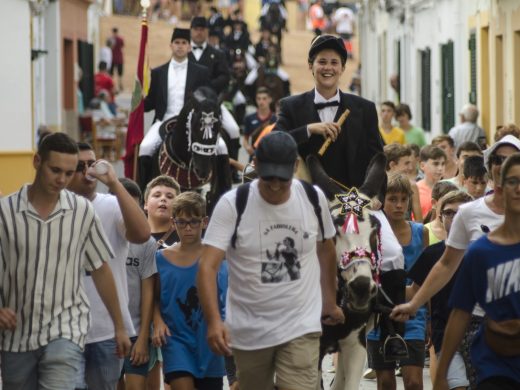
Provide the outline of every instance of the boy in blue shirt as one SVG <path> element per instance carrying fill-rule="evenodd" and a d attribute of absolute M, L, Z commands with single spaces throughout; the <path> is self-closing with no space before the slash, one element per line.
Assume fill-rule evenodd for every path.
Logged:
<path fill-rule="evenodd" d="M 412 191 L 409 178 L 405 174 L 399 173 L 389 174 L 384 206 L 384 211 L 395 235 L 402 247 L 405 263 L 405 269 L 408 273 L 423 250 L 429 244 L 429 232 L 422 224 L 406 220 L 406 216 L 412 196 Z M 415 318 L 406 322 L 404 337 L 408 350 L 408 357 L 399 361 L 406 389 L 422 388 L 422 372 L 424 365 L 426 322 L 426 309 L 421 307 Z M 383 352 L 384 338 L 382 341 L 378 328 L 367 334 L 367 348 L 368 366 L 376 371 L 376 376 L 379 389 L 391 390 L 396 389 L 395 370 L 397 366 L 397 361 L 386 361 Z"/>
<path fill-rule="evenodd" d="M 486 236 L 480 238 L 470 245 L 460 268 L 457 279 L 450 298 L 450 304 L 453 308 L 448 321 L 442 347 L 433 390 L 447 389 L 446 373 L 451 359 L 459 345 L 471 318 L 471 313 L 477 302 L 485 312 L 487 318 L 493 322 L 512 321 L 520 329 L 520 158 L 520 154 L 516 153 L 507 158 L 502 167 L 500 185 L 496 186 L 496 191 L 501 194 L 504 200 L 505 219 L 501 225 Z M 484 321 L 473 341 L 471 348 L 471 360 L 477 371 L 477 390 L 497 389 L 511 390 L 520 388 L 520 350 L 507 357 L 504 350 L 495 350 L 485 335 L 486 320 Z M 508 337 L 509 343 L 518 345 L 518 331 L 516 336 Z"/>
<path fill-rule="evenodd" d="M 161 345 L 165 382 L 169 384 L 172 390 L 180 389 L 185 390 L 221 390 L 223 386 L 223 376 L 225 375 L 224 358 L 211 352 L 206 340 L 207 324 L 203 317 L 195 281 L 203 248 L 201 241 L 202 231 L 206 228 L 207 222 L 205 200 L 196 192 L 185 192 L 175 198 L 173 204 L 173 213 L 175 228 L 179 236 L 180 242 L 156 253 L 157 268 L 159 275 L 159 284 L 156 296 L 160 294 L 160 312 L 169 332 L 164 335 Z M 221 312 L 223 317 L 223 304 L 227 287 L 227 269 L 224 262 L 218 275 L 219 297 Z"/>

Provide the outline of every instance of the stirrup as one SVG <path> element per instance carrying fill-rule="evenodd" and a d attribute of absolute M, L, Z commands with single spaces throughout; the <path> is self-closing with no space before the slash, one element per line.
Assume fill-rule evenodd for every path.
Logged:
<path fill-rule="evenodd" d="M 404 359 L 409 357 L 408 350 L 405 340 L 398 334 L 393 335 L 395 336 L 387 336 L 384 343 L 383 348 L 383 357 L 385 362 L 392 362 L 398 360 Z"/>

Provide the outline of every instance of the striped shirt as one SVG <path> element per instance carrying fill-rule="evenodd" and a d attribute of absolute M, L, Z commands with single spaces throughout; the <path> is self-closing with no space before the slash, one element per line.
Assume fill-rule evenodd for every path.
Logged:
<path fill-rule="evenodd" d="M 80 278 L 86 271 L 92 271 L 102 266 L 103 262 L 113 257 L 112 250 L 90 201 L 63 189 L 55 208 L 46 220 L 42 220 L 34 208 L 29 202 L 27 194 L 28 186 L 24 186 L 21 190 L 7 197 L 0 199 L 0 307 L 8 307 L 16 312 L 17 324 L 15 331 L 7 330 L 0 331 L 0 350 L 12 352 L 32 351 L 46 345 L 54 339 L 63 338 L 68 339 L 83 348 L 90 323 L 89 303 Z"/>

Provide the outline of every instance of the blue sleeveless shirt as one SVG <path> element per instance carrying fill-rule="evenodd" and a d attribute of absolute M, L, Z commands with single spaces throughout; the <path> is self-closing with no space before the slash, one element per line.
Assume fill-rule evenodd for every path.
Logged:
<path fill-rule="evenodd" d="M 161 250 L 156 252 L 156 261 L 160 284 L 160 311 L 164 321 L 168 327 L 172 336 L 167 337 L 167 342 L 161 349 L 163 356 L 163 370 L 165 374 L 180 371 L 190 372 L 195 378 L 220 377 L 225 375 L 224 357 L 215 355 L 210 349 L 206 339 L 207 324 L 203 317 L 196 284 L 196 277 L 199 265 L 198 259 L 191 266 L 183 267 L 173 264 L 165 258 Z M 223 317 L 227 284 L 227 264 L 224 260 L 218 274 L 218 286 L 219 306 Z"/>

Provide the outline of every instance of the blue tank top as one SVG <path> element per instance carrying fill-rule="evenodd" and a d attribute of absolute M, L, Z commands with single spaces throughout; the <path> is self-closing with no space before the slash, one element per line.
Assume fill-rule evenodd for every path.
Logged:
<path fill-rule="evenodd" d="M 156 261 L 160 284 L 160 312 L 172 335 L 162 349 L 164 357 L 164 372 L 183 371 L 188 371 L 198 378 L 223 376 L 225 373 L 223 357 L 213 354 L 206 342 L 207 324 L 204 319 L 196 285 L 196 277 L 199 265 L 198 260 L 191 265 L 186 267 L 175 265 L 166 259 L 161 250 L 156 252 Z M 227 287 L 227 263 L 223 262 L 218 274 L 218 288 L 219 306 L 223 315 L 225 307 L 225 298 Z"/>
<path fill-rule="evenodd" d="M 411 229 L 411 239 L 408 245 L 402 246 L 403 250 L 405 269 L 408 273 L 419 257 L 423 250 L 424 245 L 423 238 L 423 223 L 409 222 Z M 405 340 L 425 340 L 426 319 L 427 311 L 426 307 L 422 306 L 417 312 L 415 317 L 405 323 Z M 409 285 L 413 282 L 409 278 L 407 281 L 407 285 Z"/>
<path fill-rule="evenodd" d="M 423 224 L 414 222 L 409 222 L 411 230 L 411 239 L 408 245 L 402 246 L 404 258 L 404 269 L 408 272 L 415 263 L 423 249 Z M 405 331 L 404 340 L 425 340 L 426 312 L 427 314 L 426 307 L 421 307 L 417 312 L 415 317 L 405 323 Z M 379 340 L 380 336 L 379 329 L 374 329 L 367 335 L 367 339 L 372 340 Z M 407 284 L 411 284 L 411 280 L 407 280 Z"/>

